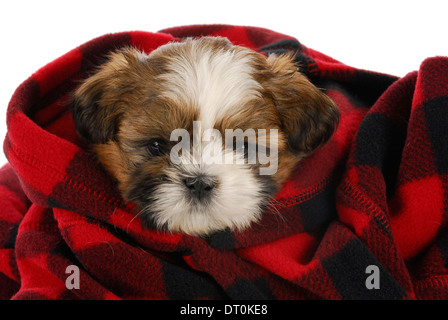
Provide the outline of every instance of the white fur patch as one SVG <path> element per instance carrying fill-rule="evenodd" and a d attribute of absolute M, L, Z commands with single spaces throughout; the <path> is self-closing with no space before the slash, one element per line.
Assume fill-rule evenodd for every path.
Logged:
<path fill-rule="evenodd" d="M 241 230 L 260 219 L 262 211 L 260 207 L 265 197 L 262 193 L 261 187 L 248 165 L 234 164 L 206 164 L 209 148 L 215 148 L 211 142 L 202 149 L 203 156 L 199 164 L 194 160 L 192 155 L 183 156 L 179 165 L 170 168 L 165 171 L 170 180 L 159 184 L 152 196 L 151 210 L 156 223 L 159 227 L 166 226 L 168 230 L 198 236 L 227 228 Z M 219 184 L 214 189 L 209 202 L 205 204 L 194 202 L 190 197 L 183 182 L 185 174 L 193 177 L 201 175 L 218 178 Z M 235 158 L 243 155 L 236 154 Z"/>
<path fill-rule="evenodd" d="M 165 81 L 167 89 L 163 94 L 182 104 L 187 104 L 199 109 L 199 119 L 204 129 L 213 128 L 214 124 L 230 110 L 237 112 L 238 107 L 242 107 L 243 102 L 252 97 L 260 95 L 261 86 L 252 76 L 254 71 L 251 65 L 251 56 L 243 51 L 233 51 L 223 50 L 215 52 L 210 49 L 201 48 L 193 41 L 190 59 L 173 59 L 168 65 L 168 69 L 172 71 L 159 77 Z"/>

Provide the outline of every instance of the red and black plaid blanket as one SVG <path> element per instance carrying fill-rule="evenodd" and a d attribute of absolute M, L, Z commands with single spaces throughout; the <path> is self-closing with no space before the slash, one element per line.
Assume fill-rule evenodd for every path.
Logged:
<path fill-rule="evenodd" d="M 218 25 L 171 28 L 158 33 L 130 32 L 104 35 L 82 45 L 40 69 L 21 85 L 12 97 L 7 113 L 8 132 L 3 147 L 10 163 L 0 170 L 0 298 L 9 299 L 448 299 L 448 58 L 437 57 L 424 60 L 420 69 L 401 78 L 353 68 L 305 46 L 292 37 L 261 28 Z M 334 136 L 327 145 L 300 163 L 293 175 L 276 197 L 276 206 L 281 215 L 266 214 L 261 223 L 242 233 L 219 233 L 206 239 L 179 234 L 167 234 L 144 230 L 132 212 L 132 205 L 123 202 L 113 182 L 90 154 L 75 133 L 68 96 L 94 66 L 103 62 L 108 51 L 131 45 L 148 52 L 174 39 L 204 35 L 226 36 L 233 42 L 267 54 L 294 51 L 303 72 L 335 101 L 341 112 L 340 124 Z"/>

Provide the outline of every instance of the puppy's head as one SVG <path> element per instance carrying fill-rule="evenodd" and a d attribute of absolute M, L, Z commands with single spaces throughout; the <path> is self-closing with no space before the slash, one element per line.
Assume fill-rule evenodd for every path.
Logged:
<path fill-rule="evenodd" d="M 74 120 L 78 133 L 93 149 L 102 164 L 118 182 L 124 199 L 136 203 L 143 223 L 167 230 L 201 236 L 227 228 L 241 230 L 258 220 L 269 200 L 287 179 L 297 162 L 323 144 L 331 137 L 338 119 L 338 111 L 333 102 L 306 79 L 297 69 L 290 55 L 266 57 L 249 49 L 232 45 L 227 39 L 205 37 L 198 39 L 164 45 L 147 55 L 133 48 L 127 48 L 111 54 L 108 61 L 81 85 L 74 94 Z"/>

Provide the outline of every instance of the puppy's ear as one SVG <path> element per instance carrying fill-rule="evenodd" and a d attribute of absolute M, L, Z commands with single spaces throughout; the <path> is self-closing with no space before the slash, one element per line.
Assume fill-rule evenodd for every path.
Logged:
<path fill-rule="evenodd" d="M 111 54 L 108 61 L 104 65 L 100 66 L 96 72 L 84 81 L 74 93 L 72 97 L 73 105 L 73 116 L 77 132 L 86 143 L 91 144 L 102 144 L 114 139 L 118 130 L 121 112 L 120 101 L 120 97 L 126 89 L 126 83 L 122 80 L 126 78 L 126 71 L 129 67 L 129 56 L 132 52 L 123 50 Z"/>
<path fill-rule="evenodd" d="M 271 93 L 278 109 L 282 124 L 283 129 L 288 136 L 289 145 L 293 152 L 299 156 L 305 157 L 324 144 L 330 139 L 339 121 L 339 112 L 336 106 L 332 100 L 309 81 L 304 75 L 299 72 L 291 54 L 281 55 L 282 56 L 271 55 L 266 59 L 274 76 L 269 79 L 267 86 Z"/>

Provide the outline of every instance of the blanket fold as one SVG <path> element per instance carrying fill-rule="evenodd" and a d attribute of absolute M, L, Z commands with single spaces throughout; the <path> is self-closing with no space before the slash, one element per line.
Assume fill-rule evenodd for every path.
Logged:
<path fill-rule="evenodd" d="M 138 31 L 109 34 L 93 39 L 43 67 L 21 84 L 12 97 L 7 112 L 8 132 L 4 141 L 4 150 L 9 162 L 0 171 L 0 299 L 448 299 L 448 57 L 436 57 L 425 60 L 419 69 L 401 78 L 351 67 L 306 46 L 293 37 L 262 28 L 224 25 L 195 25 L 166 29 L 156 33 Z M 275 209 L 265 213 L 260 223 L 242 233 L 220 232 L 206 238 L 198 238 L 182 234 L 170 234 L 144 229 L 136 218 L 134 205 L 123 201 L 113 181 L 78 137 L 74 128 L 69 97 L 74 88 L 100 64 L 111 50 L 126 46 L 134 46 L 148 53 L 166 42 L 201 36 L 224 36 L 232 42 L 266 54 L 293 51 L 301 71 L 336 102 L 341 114 L 338 130 L 327 144 L 299 164 L 289 180 L 274 198 Z M 69 284 L 77 276 L 78 288 Z"/>

